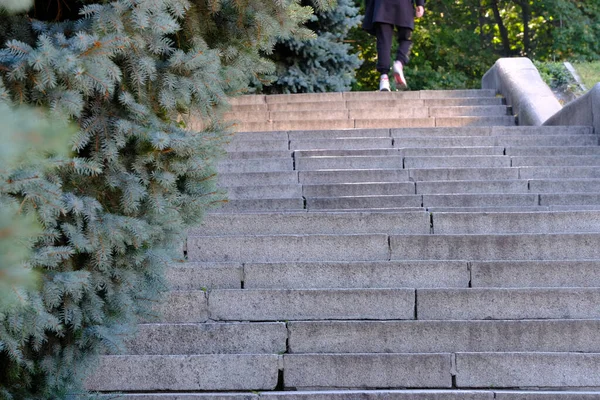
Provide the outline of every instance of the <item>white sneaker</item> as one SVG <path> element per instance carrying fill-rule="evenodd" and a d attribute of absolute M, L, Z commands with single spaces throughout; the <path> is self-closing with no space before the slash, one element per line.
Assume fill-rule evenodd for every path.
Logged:
<path fill-rule="evenodd" d="M 385 91 L 389 92 L 391 91 L 390 86 L 388 75 L 384 74 L 382 74 L 380 80 L 379 90 L 381 91 Z"/>
<path fill-rule="evenodd" d="M 403 87 L 407 87 L 407 83 L 403 73 L 403 66 L 401 62 L 399 61 L 395 61 L 393 65 L 393 69 L 395 81 L 397 85 L 399 85 Z"/>

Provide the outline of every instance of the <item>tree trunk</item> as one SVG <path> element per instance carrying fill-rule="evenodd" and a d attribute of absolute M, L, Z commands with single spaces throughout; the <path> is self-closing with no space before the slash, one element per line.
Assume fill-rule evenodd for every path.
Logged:
<path fill-rule="evenodd" d="M 509 42 L 508 32 L 505 26 L 501 17 L 500 11 L 499 9 L 498 0 L 491 0 L 491 4 L 495 19 L 499 29 L 503 46 L 503 56 L 507 57 L 511 55 L 510 40 Z"/>
<path fill-rule="evenodd" d="M 530 34 L 529 23 L 531 19 L 531 10 L 529 0 L 522 0 L 518 3 L 520 3 L 522 11 L 522 18 L 524 26 L 523 46 L 523 50 L 524 56 L 529 56 L 531 51 Z"/>

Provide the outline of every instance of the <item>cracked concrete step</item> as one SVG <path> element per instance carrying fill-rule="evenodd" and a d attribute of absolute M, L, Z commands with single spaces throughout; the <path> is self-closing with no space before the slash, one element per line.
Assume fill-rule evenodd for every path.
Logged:
<path fill-rule="evenodd" d="M 561 156 L 551 156 L 547 157 L 539 156 L 511 156 L 512 166 L 522 167 L 531 166 L 600 166 L 600 156 L 596 156 L 592 155 L 588 156 L 569 156 L 563 155 Z"/>
<path fill-rule="evenodd" d="M 188 238 L 187 248 L 189 261 L 230 262 L 262 262 L 285 261 L 365 261 L 388 260 L 389 256 L 388 236 L 383 234 L 364 234 L 360 235 L 291 235 L 217 236 L 208 237 L 202 236 L 195 236 Z"/>
<path fill-rule="evenodd" d="M 334 197 L 355 196 L 378 195 L 384 196 L 395 195 L 408 195 L 415 194 L 415 184 L 412 182 L 401 182 L 397 183 L 355 183 L 333 184 L 311 185 L 302 185 L 302 194 L 307 198 L 322 197 Z"/>
<path fill-rule="evenodd" d="M 506 388 L 559 388 L 563 390 L 568 389 L 600 387 L 600 354 L 596 353 L 589 354 L 573 353 L 457 353 L 456 358 L 456 382 L 458 388 L 483 387 Z"/>
<path fill-rule="evenodd" d="M 342 288 L 421 288 L 454 287 L 467 288 L 469 283 L 469 274 L 466 262 L 456 261 L 420 261 L 398 262 L 380 261 L 382 262 L 328 262 L 268 263 L 246 263 L 244 269 L 244 288 L 249 289 L 291 289 Z"/>
<path fill-rule="evenodd" d="M 249 172 L 227 173 L 222 173 L 218 174 L 217 178 L 219 186 L 224 187 L 232 186 L 259 185 L 290 185 L 299 183 L 298 171 L 272 171 L 270 172 Z"/>
<path fill-rule="evenodd" d="M 128 342 L 126 351 L 120 355 L 188 355 L 211 354 L 278 354 L 286 352 L 287 329 L 285 323 L 279 322 L 271 323 L 214 323 L 192 324 L 144 324 L 138 325 L 135 338 Z"/>
<path fill-rule="evenodd" d="M 225 289 L 219 289 L 211 291 L 209 297 L 210 318 L 215 321 L 280 321 L 303 320 L 395 320 L 414 319 L 415 307 L 415 290 L 406 288 L 396 288 L 394 289 L 245 289 L 241 290 Z"/>
<path fill-rule="evenodd" d="M 390 239 L 392 260 L 572 260 L 576 259 L 585 260 L 600 259 L 600 248 L 596 245 L 600 239 L 600 233 L 587 233 L 585 234 L 520 234 L 486 235 L 393 235 Z"/>
<path fill-rule="evenodd" d="M 205 217 L 201 227 L 189 229 L 188 237 L 198 236 L 233 235 L 261 235 L 268 234 L 272 235 L 293 234 L 331 234 L 384 233 L 397 232 L 426 234 L 430 232 L 430 214 L 420 210 L 420 212 L 386 213 L 369 212 L 351 213 L 337 213 L 333 212 L 313 213 L 263 213 L 227 214 L 210 214 Z"/>
<path fill-rule="evenodd" d="M 596 333 L 600 327 L 600 320 L 532 320 L 512 321 L 508 320 L 486 321 L 430 321 L 414 320 L 412 321 L 292 321 L 288 323 L 289 340 L 289 353 L 295 354 L 310 353 L 431 353 L 486 352 L 600 352 L 600 339 Z"/>
<path fill-rule="evenodd" d="M 306 201 L 308 211 L 325 210 L 361 209 L 401 208 L 414 207 L 422 207 L 423 200 L 423 196 L 419 195 L 406 195 L 404 196 L 393 195 L 389 196 L 360 196 L 338 197 L 321 197 L 307 198 Z"/>
<path fill-rule="evenodd" d="M 536 319 L 600 319 L 600 311 L 596 305 L 600 300 L 600 288 L 470 288 L 468 289 L 417 289 L 417 319 L 422 320 L 483 320 Z"/>
<path fill-rule="evenodd" d="M 277 384 L 279 367 L 282 362 L 279 355 L 229 354 L 220 354 L 216 355 L 149 355 L 101 356 L 100 365 L 86 383 L 86 389 L 93 391 L 116 391 L 120 392 L 137 391 L 210 391 L 229 390 L 233 391 L 248 390 L 274 390 Z"/>
<path fill-rule="evenodd" d="M 433 227 L 435 234 L 501 234 L 524 233 L 571 233 L 600 232 L 600 212 L 596 211 L 563 211 L 565 212 L 501 213 L 432 213 Z"/>
<path fill-rule="evenodd" d="M 414 354 L 292 354 L 284 356 L 285 387 L 301 390 L 308 388 L 389 388 L 452 388 L 451 363 L 451 354 Z"/>
<path fill-rule="evenodd" d="M 263 159 L 255 159 L 233 160 L 228 159 L 222 160 L 217 164 L 217 171 L 220 173 L 266 172 L 279 171 L 293 171 L 293 160 L 290 156 L 289 158 Z"/>
<path fill-rule="evenodd" d="M 493 287 L 515 288 L 524 287 L 600 287 L 600 260 L 591 261 L 569 260 L 562 261 L 476 261 L 471 264 L 471 285 L 476 288 Z"/>
<path fill-rule="evenodd" d="M 323 184 L 346 183 L 371 182 L 404 182 L 409 181 L 409 171 L 400 169 L 355 169 L 351 170 L 338 170 L 316 171 L 299 171 L 298 177 L 300 184 Z"/>

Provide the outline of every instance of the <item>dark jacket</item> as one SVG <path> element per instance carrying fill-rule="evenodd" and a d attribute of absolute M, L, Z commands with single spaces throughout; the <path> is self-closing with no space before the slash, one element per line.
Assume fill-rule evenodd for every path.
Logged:
<path fill-rule="evenodd" d="M 375 34 L 374 25 L 377 22 L 391 24 L 396 26 L 414 29 L 414 6 L 424 6 L 425 0 L 366 0 L 366 9 L 363 24 L 363 29 L 372 34 Z"/>

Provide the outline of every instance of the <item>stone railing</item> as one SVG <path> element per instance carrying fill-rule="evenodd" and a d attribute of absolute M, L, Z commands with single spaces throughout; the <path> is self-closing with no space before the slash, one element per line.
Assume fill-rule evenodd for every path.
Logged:
<path fill-rule="evenodd" d="M 550 89 L 543 81 L 537 69 L 528 58 L 501 58 L 494 65 L 482 78 L 482 89 L 493 89 L 504 96 L 516 115 L 520 125 L 552 125 L 593 126 L 596 134 L 600 134 L 600 83 L 596 84 L 588 93 L 562 107 Z"/>

